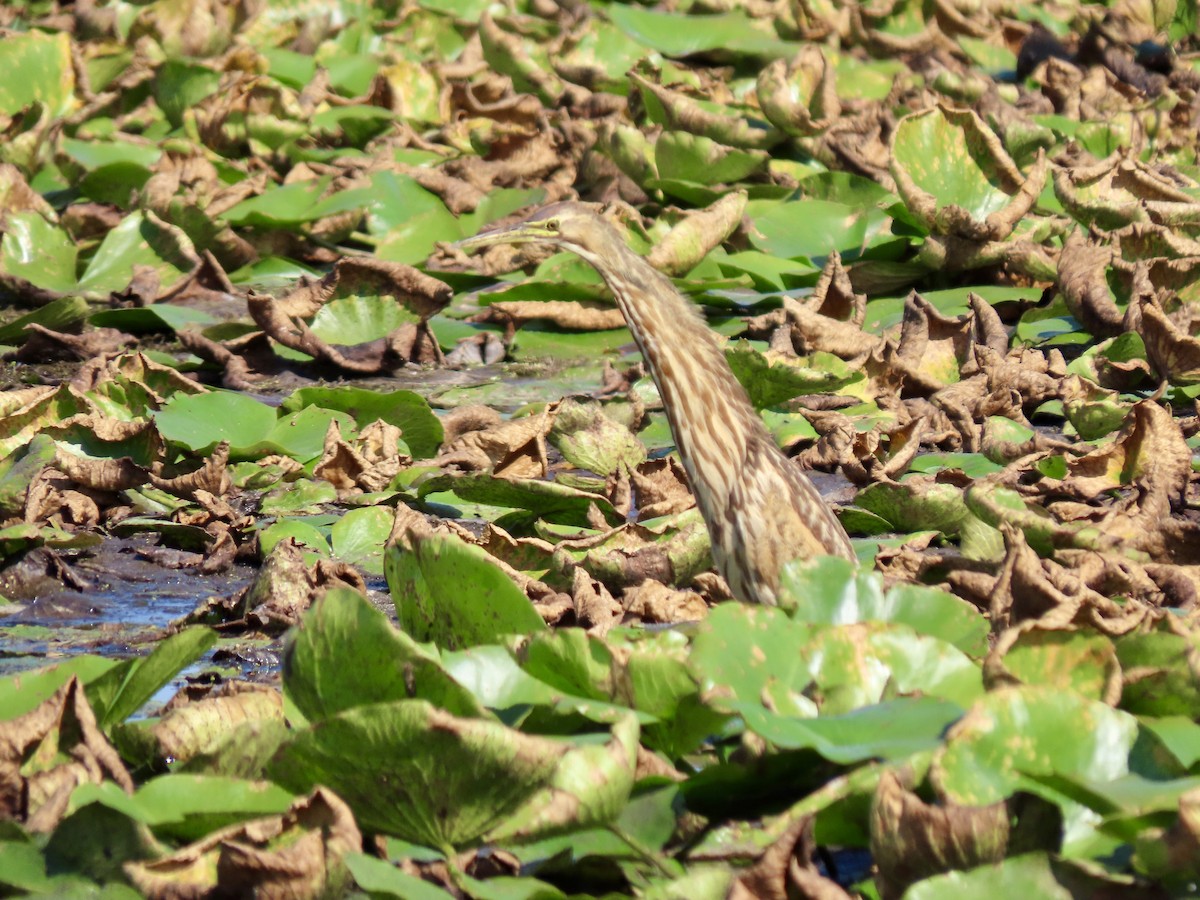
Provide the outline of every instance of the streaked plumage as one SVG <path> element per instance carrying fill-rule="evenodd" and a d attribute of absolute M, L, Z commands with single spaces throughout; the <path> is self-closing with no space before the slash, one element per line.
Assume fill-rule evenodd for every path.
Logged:
<path fill-rule="evenodd" d="M 501 243 L 546 243 L 579 255 L 600 273 L 617 301 L 659 389 L 676 443 L 701 513 L 710 531 L 715 565 L 738 599 L 775 605 L 781 566 L 791 559 L 827 554 L 854 560 L 854 553 L 845 531 L 804 473 L 779 450 L 730 368 L 716 338 L 695 306 L 678 292 L 668 278 L 627 247 L 618 231 L 584 203 L 564 202 L 547 206 L 514 225 L 467 239 L 459 244 L 466 250 Z"/>

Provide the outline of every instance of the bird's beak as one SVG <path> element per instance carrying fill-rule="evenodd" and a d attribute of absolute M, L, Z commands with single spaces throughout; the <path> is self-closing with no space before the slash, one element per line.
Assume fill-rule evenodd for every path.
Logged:
<path fill-rule="evenodd" d="M 549 239 L 557 235 L 546 228 L 531 224 L 520 223 L 504 228 L 482 232 L 474 236 L 456 242 L 454 246 L 468 252 L 481 248 L 501 244 L 517 244 Z"/>

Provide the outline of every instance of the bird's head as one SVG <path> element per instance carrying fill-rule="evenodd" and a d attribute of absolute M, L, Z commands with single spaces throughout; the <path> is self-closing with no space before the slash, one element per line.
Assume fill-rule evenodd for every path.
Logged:
<path fill-rule="evenodd" d="M 551 204 L 508 226 L 486 231 L 458 242 L 457 246 L 468 251 L 498 244 L 521 244 L 525 243 L 546 244 L 576 253 L 588 260 L 604 252 L 606 245 L 620 238 L 615 229 L 588 204 L 567 201 Z"/>

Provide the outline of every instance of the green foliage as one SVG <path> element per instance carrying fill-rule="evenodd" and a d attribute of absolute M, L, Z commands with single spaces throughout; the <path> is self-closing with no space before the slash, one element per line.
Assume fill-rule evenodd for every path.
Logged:
<path fill-rule="evenodd" d="M 0 894 L 121 897 L 196 893 L 500 898 L 857 895 L 886 897 L 1184 895 L 1194 887 L 1200 739 L 1195 596 L 1200 178 L 1193 112 L 1196 2 L 980 5 L 968 30 L 945 4 L 576 3 L 550 17 L 547 4 L 447 0 L 267 4 L 244 21 L 234 4 L 9 4 L 0 49 L 0 282 L 5 378 L 0 415 L 0 680 Z M 785 563 L 777 608 L 719 604 L 708 535 L 679 472 L 662 393 L 637 363 L 648 336 L 618 325 L 604 278 L 575 254 L 500 249 L 468 264 L 452 243 L 548 200 L 574 196 L 623 200 L 608 211 L 728 342 L 724 355 L 775 439 L 832 495 L 863 564 L 801 558 Z M 125 574 L 160 562 L 143 610 L 112 600 Z M 169 607 L 175 585 L 196 580 L 216 595 L 188 617 Z M 136 563 L 107 566 L 90 554 L 117 545 Z M 279 688 L 272 656 L 286 627 Z M 1029 55 L 1055 36 L 1044 65 Z"/>

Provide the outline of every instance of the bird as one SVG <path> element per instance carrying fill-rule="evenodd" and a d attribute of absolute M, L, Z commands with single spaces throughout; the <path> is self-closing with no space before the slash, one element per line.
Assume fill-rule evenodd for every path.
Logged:
<path fill-rule="evenodd" d="M 696 305 L 683 296 L 666 276 L 626 245 L 621 233 L 590 204 L 567 200 L 542 207 L 511 225 L 483 231 L 456 244 L 465 251 L 501 244 L 547 245 L 577 255 L 596 269 L 616 301 L 657 386 L 679 454 L 702 517 L 710 533 L 713 562 L 737 600 L 773 606 L 779 604 L 781 567 L 793 559 L 827 555 L 855 561 L 855 554 L 847 533 L 805 473 L 779 449 L 727 362 L 721 346 Z"/>

